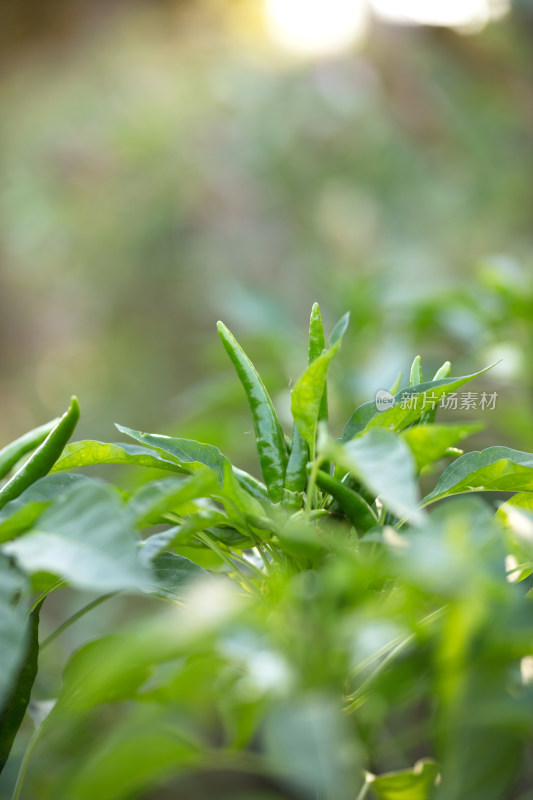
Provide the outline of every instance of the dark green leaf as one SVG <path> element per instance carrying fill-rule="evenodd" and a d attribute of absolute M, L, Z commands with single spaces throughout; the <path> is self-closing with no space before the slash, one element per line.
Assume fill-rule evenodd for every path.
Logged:
<path fill-rule="evenodd" d="M 42 601 L 30 615 L 27 626 L 25 655 L 9 697 L 0 710 L 0 772 L 2 772 L 10 753 L 16 735 L 24 718 L 29 702 L 38 667 L 39 641 L 38 637 L 39 617 Z"/>
<path fill-rule="evenodd" d="M 206 577 L 209 573 L 185 557 L 169 552 L 163 552 L 155 557 L 152 562 L 154 576 L 153 583 L 153 592 L 172 599 L 183 599 L 184 592 L 191 582 L 202 576 Z"/>
<path fill-rule="evenodd" d="M 399 390 L 394 397 L 394 406 L 383 411 L 377 409 L 375 401 L 368 402 L 358 407 L 344 428 L 342 436 L 343 441 L 347 441 L 371 427 L 381 427 L 400 431 L 417 420 L 435 404 L 435 408 L 442 395 L 454 392 L 462 386 L 490 369 L 492 365 L 471 375 L 456 378 L 452 377 L 442 378 Z"/>
<path fill-rule="evenodd" d="M 25 576 L 8 561 L 4 556 L 0 554 L 0 708 L 4 707 L 11 693 L 15 681 L 24 659 L 27 646 L 28 582 Z"/>
<path fill-rule="evenodd" d="M 328 443 L 324 448 L 323 455 L 332 460 L 340 467 L 348 471 L 355 477 L 375 496 L 379 497 L 385 507 L 400 517 L 406 517 L 413 522 L 419 522 L 423 519 L 419 507 L 418 492 L 414 459 L 406 443 L 397 435 L 391 431 L 380 429 L 372 429 L 361 436 L 344 444 Z"/>

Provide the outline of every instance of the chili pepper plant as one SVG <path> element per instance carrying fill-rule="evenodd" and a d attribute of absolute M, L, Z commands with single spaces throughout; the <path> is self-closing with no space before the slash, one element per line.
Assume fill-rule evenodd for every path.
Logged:
<path fill-rule="evenodd" d="M 80 412 L 75 398 L 63 417 L 23 436 L 0 452 L 0 649 L 0 764 L 2 797 L 69 800 L 147 798 L 289 798 L 413 800 L 504 800 L 533 797 L 531 748 L 533 741 L 533 621 L 530 579 L 533 569 L 533 455 L 501 446 L 465 453 L 456 446 L 479 425 L 437 422 L 439 401 L 482 373 L 453 378 L 449 362 L 425 381 L 419 356 L 414 360 L 408 384 L 391 386 L 385 406 L 372 400 L 357 407 L 341 432 L 329 431 L 327 374 L 349 324 L 345 315 L 326 340 L 317 304 L 310 318 L 308 364 L 291 392 L 292 430 L 284 431 L 264 382 L 226 325 L 218 323 L 219 335 L 251 407 L 261 478 L 244 471 L 212 444 L 117 427 L 124 440 L 114 443 L 86 440 L 69 443 Z M 46 608 L 67 592 L 78 593 L 84 604 L 50 631 Z M 109 463 L 141 469 L 143 481 L 132 491 L 105 477 Z M 71 632 L 90 618 L 100 618 L 102 629 L 66 652 L 62 647 Z M 131 613 L 114 624 L 116 603 L 127 603 Z M 98 478 L 82 470 L 101 465 Z M 421 481 L 434 487 L 421 497 Z M 497 506 L 494 493 L 507 493 Z"/>

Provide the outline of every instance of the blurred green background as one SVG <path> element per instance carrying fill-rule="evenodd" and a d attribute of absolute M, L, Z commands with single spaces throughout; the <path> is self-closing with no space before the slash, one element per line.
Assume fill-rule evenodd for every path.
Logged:
<path fill-rule="evenodd" d="M 390 385 L 420 352 L 428 378 L 448 358 L 459 376 L 501 359 L 471 390 L 499 393 L 495 410 L 453 412 L 454 418 L 480 419 L 487 428 L 466 447 L 499 443 L 533 452 L 533 240 L 533 3 L 515 2 L 492 22 L 458 30 L 453 26 L 405 25 L 369 12 L 364 29 L 344 50 L 294 52 L 273 36 L 261 0 L 22 0 L 0 6 L 0 445 L 62 411 L 74 392 L 83 406 L 79 437 L 114 439 L 114 420 L 135 428 L 195 438 L 217 444 L 239 465 L 257 472 L 246 399 L 216 335 L 215 322 L 221 317 L 238 337 L 264 377 L 283 421 L 289 426 L 289 391 L 306 363 L 306 329 L 311 304 L 318 299 L 328 328 L 348 309 L 353 318 L 340 355 L 331 368 L 333 433 L 338 433 L 354 406 Z M 308 595 L 295 585 L 288 607 L 320 643 L 331 619 L 346 633 L 354 623 L 346 616 L 353 605 L 363 622 L 383 615 L 380 596 L 347 601 L 367 579 L 364 566 L 344 564 L 326 576 L 316 629 L 307 623 Z M 118 628 L 145 606 L 117 599 L 104 615 L 90 616 L 48 652 L 40 677 L 41 697 L 56 695 L 61 661 L 85 640 Z M 336 682 L 338 666 L 321 646 L 314 662 L 305 636 L 284 641 L 281 621 L 272 642 L 293 659 L 301 693 L 311 680 Z M 395 710 L 412 673 L 419 687 L 420 665 L 415 654 L 383 687 L 386 703 L 363 719 L 364 736 L 382 746 L 382 721 L 389 705 Z M 34 769 L 32 790 L 45 798 L 58 774 L 51 740 Z M 497 613 L 500 596 L 484 606 L 488 631 L 509 630 L 515 607 Z M 206 665 L 207 683 L 223 706 L 227 693 L 220 654 Z M 82 598 L 62 595 L 43 622 L 46 635 Z M 423 591 L 415 581 L 401 613 L 417 617 Z M 483 654 L 468 662 L 474 683 L 487 669 Z M 68 729 L 56 752 L 83 751 Z M 363 0 L 327 0 L 331 14 Z M 11 787 L 19 763 L 15 759 L 2 778 Z M 392 737 L 387 767 L 400 764 Z M 469 597 L 457 600 L 461 615 L 473 607 Z M 373 7 L 401 5 L 404 0 L 376 0 Z M 471 559 L 484 581 L 482 558 Z M 304 32 L 307 13 L 294 17 Z"/>
<path fill-rule="evenodd" d="M 499 392 L 496 411 L 462 413 L 487 424 L 486 440 L 526 449 L 533 448 L 531 403 L 533 160 L 532 6 L 517 2 L 495 21 L 469 29 L 399 24 L 369 13 L 364 33 L 343 51 L 302 55 L 282 47 L 270 34 L 261 0 L 106 2 L 58 0 L 4 4 L 0 19 L 1 184 L 0 299 L 0 440 L 4 442 L 63 410 L 72 392 L 82 403 L 81 436 L 114 439 L 113 422 L 212 441 L 245 466 L 254 466 L 246 403 L 216 336 L 215 321 L 221 317 L 236 334 L 263 373 L 282 416 L 287 417 L 290 387 L 305 366 L 305 329 L 312 301 L 319 300 L 328 328 L 347 309 L 353 314 L 348 340 L 332 373 L 334 423 L 338 430 L 355 405 L 389 384 L 421 352 L 429 376 L 448 357 L 459 375 L 503 359 L 476 388 Z"/>

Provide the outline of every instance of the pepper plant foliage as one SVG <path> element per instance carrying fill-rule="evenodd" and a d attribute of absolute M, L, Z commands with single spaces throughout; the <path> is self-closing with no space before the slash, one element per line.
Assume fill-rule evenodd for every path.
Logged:
<path fill-rule="evenodd" d="M 28 707 L 36 727 L 22 760 L 12 797 L 114 800 L 158 796 L 158 787 L 168 786 L 179 796 L 214 797 L 206 778 L 221 771 L 240 778 L 222 797 L 414 800 L 493 800 L 525 797 L 531 769 L 527 756 L 533 736 L 533 626 L 528 577 L 533 571 L 533 455 L 500 446 L 462 455 L 455 445 L 480 426 L 436 423 L 437 400 L 481 374 L 453 377 L 447 362 L 430 381 L 424 381 L 419 357 L 414 360 L 408 387 L 393 386 L 395 402 L 382 412 L 370 401 L 356 408 L 339 439 L 328 431 L 327 371 L 342 342 L 349 316 L 342 318 L 326 341 L 317 304 L 311 313 L 308 365 L 292 391 L 293 431 L 286 435 L 261 377 L 228 329 L 219 322 L 219 335 L 246 393 L 252 414 L 262 480 L 241 470 L 213 445 L 116 426 L 128 441 L 112 443 L 85 440 L 67 444 L 79 415 L 75 398 L 63 418 L 28 434 L 1 450 L 0 527 L 0 767 L 5 765 Z M 160 599 L 146 612 L 76 650 L 65 663 L 59 694 L 51 699 L 39 679 L 39 657 L 73 621 L 119 593 Z M 95 593 L 93 600 L 44 640 L 39 634 L 39 613 L 48 596 L 66 586 Z M 74 470 L 101 464 L 135 465 L 158 473 L 132 493 Z M 419 475 L 436 471 L 445 459 L 451 460 L 425 498 L 419 494 Z M 480 493 L 493 491 L 513 492 L 496 514 Z"/>

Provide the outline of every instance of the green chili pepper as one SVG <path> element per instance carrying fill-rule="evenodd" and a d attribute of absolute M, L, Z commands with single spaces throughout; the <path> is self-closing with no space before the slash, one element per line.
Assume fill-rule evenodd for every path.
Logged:
<path fill-rule="evenodd" d="M 5 477 L 16 463 L 25 455 L 39 446 L 57 423 L 59 419 L 54 420 L 32 430 L 23 435 L 0 450 L 0 478 Z"/>
<path fill-rule="evenodd" d="M 257 371 L 227 327 L 220 320 L 216 325 L 222 342 L 236 370 L 238 376 L 245 390 L 252 414 L 259 458 L 262 473 L 271 501 L 276 502 L 282 501 L 284 481 L 288 460 L 287 448 L 282 429 L 270 397 Z"/>
<path fill-rule="evenodd" d="M 323 490 L 329 493 L 337 502 L 346 516 L 352 523 L 358 531 L 363 532 L 367 531 L 378 522 L 372 510 L 368 504 L 361 496 L 326 473 L 318 471 L 316 478 L 317 485 Z"/>
<path fill-rule="evenodd" d="M 307 481 L 307 464 L 309 460 L 309 448 L 295 424 L 293 442 L 290 454 L 285 481 L 285 489 L 297 493 L 304 492 Z M 312 308 L 309 326 L 308 366 L 322 354 L 325 348 L 325 336 L 319 306 L 315 301 Z M 328 415 L 327 389 L 324 388 L 318 415 L 318 420 L 327 419 Z"/>
<path fill-rule="evenodd" d="M 72 397 L 69 408 L 58 421 L 41 444 L 30 457 L 4 486 L 0 490 L 0 509 L 4 507 L 7 503 L 17 497 L 34 482 L 47 474 L 59 457 L 75 428 L 79 418 L 79 405 L 76 397 Z"/>
<path fill-rule="evenodd" d="M 293 443 L 287 467 L 285 479 L 285 488 L 290 491 L 297 493 L 304 492 L 307 480 L 307 465 L 309 458 L 309 449 L 307 444 L 295 425 L 294 432 Z"/>

